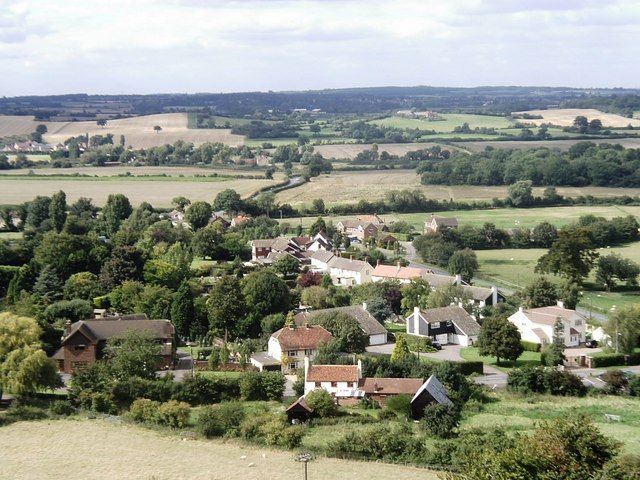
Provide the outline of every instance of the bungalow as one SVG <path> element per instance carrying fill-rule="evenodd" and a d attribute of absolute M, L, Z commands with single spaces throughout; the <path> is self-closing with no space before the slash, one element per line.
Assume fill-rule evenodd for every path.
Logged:
<path fill-rule="evenodd" d="M 364 261 L 355 260 L 351 257 L 348 259 L 335 256 L 328 262 L 329 270 L 329 274 L 336 285 L 348 286 L 357 285 L 370 282 L 373 268 L 368 262 Z"/>
<path fill-rule="evenodd" d="M 68 322 L 66 323 L 60 349 L 52 356 L 57 363 L 60 371 L 70 374 L 80 368 L 90 366 L 104 357 L 105 347 L 108 341 L 114 338 L 122 336 L 126 331 L 137 331 L 148 332 L 161 347 L 160 357 L 158 361 L 158 368 L 167 368 L 172 365 L 175 356 L 176 346 L 174 341 L 175 331 L 174 327 L 169 320 L 150 320 L 144 315 L 125 315 L 83 320 L 74 323 Z"/>
<path fill-rule="evenodd" d="M 425 221 L 424 228 L 424 233 L 434 233 L 440 231 L 444 228 L 458 229 L 458 222 L 456 218 L 452 217 L 446 217 L 438 216 L 431 214 L 430 218 Z"/>
<path fill-rule="evenodd" d="M 444 307 L 422 310 L 418 307 L 414 307 L 414 312 L 406 318 L 406 333 L 412 335 L 428 337 L 443 344 L 455 344 L 465 346 L 469 346 L 475 343 L 480 332 L 480 326 L 474 318 L 470 315 L 460 306 L 449 306 Z"/>
<path fill-rule="evenodd" d="M 411 280 L 419 278 L 430 270 L 413 267 L 402 267 L 398 261 L 397 265 L 384 265 L 378 264 L 372 272 L 371 279 L 373 282 L 388 281 L 398 281 L 403 284 L 412 282 Z"/>
<path fill-rule="evenodd" d="M 356 393 L 362 374 L 362 367 L 360 359 L 357 365 L 311 365 L 308 358 L 305 358 L 304 364 L 305 372 L 305 378 L 304 389 L 305 395 L 311 391 L 322 388 L 336 397 L 354 397 L 363 396 Z"/>
<path fill-rule="evenodd" d="M 297 313 L 295 317 L 295 323 L 298 325 L 303 325 L 307 323 L 313 323 L 313 319 L 319 315 L 330 313 L 343 313 L 355 319 L 358 323 L 362 331 L 368 335 L 369 339 L 369 345 L 381 345 L 387 343 L 388 332 L 385 327 L 372 316 L 366 309 L 366 302 L 361 306 L 349 306 L 323 309 Z"/>
<path fill-rule="evenodd" d="M 566 309 L 562 303 L 558 301 L 558 305 L 529 309 L 525 309 L 521 307 L 518 311 L 509 317 L 509 321 L 515 325 L 520 333 L 522 340 L 541 344 L 543 346 L 552 342 L 554 334 L 554 327 L 559 320 L 562 324 L 564 343 L 565 347 L 575 347 L 585 342 L 586 336 L 586 318 L 573 309 Z"/>
<path fill-rule="evenodd" d="M 250 362 L 261 371 L 279 369 L 285 373 L 295 372 L 301 365 L 303 358 L 308 357 L 313 359 L 318 352 L 319 347 L 333 338 L 329 331 L 318 325 L 306 325 L 299 327 L 285 327 L 273 333 L 269 339 L 267 352 L 259 352 L 251 356 Z"/>
<path fill-rule="evenodd" d="M 381 229 L 381 226 L 370 222 L 363 222 L 358 220 L 346 219 L 348 220 L 343 220 L 337 223 L 336 228 L 340 233 L 348 237 L 362 241 L 366 240 L 370 238 L 375 238 Z"/>

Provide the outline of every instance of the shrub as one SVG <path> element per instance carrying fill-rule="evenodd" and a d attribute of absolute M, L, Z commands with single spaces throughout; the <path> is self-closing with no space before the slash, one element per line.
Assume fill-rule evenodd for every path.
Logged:
<path fill-rule="evenodd" d="M 620 370 L 616 369 L 606 371 L 603 375 L 602 380 L 607 384 L 603 391 L 608 394 L 616 395 L 621 394 L 625 392 L 629 383 L 629 381 L 624 372 Z"/>
<path fill-rule="evenodd" d="M 187 377 L 180 385 L 173 395 L 173 399 L 186 402 L 192 405 L 198 405 L 216 403 L 238 399 L 240 395 L 239 379 L 229 377 L 212 379 L 197 374 L 194 376 Z"/>
<path fill-rule="evenodd" d="M 539 343 L 522 340 L 521 339 L 521 344 L 524 350 L 525 351 L 536 352 L 540 352 L 541 348 L 541 344 Z"/>
<path fill-rule="evenodd" d="M 623 354 L 611 353 L 613 354 L 603 354 L 596 356 L 592 357 L 591 364 L 591 368 L 598 368 L 612 366 L 620 366 L 625 365 L 625 355 Z"/>
<path fill-rule="evenodd" d="M 457 362 L 461 373 L 465 375 L 470 375 L 475 373 L 482 374 L 484 373 L 483 368 L 483 362 L 479 361 L 463 361 L 461 362 Z"/>
<path fill-rule="evenodd" d="M 95 412 L 109 414 L 117 414 L 118 409 L 112 398 L 109 394 L 102 392 L 96 392 L 91 394 L 91 403 L 90 409 Z"/>
<path fill-rule="evenodd" d="M 262 385 L 266 401 L 267 400 L 280 401 L 284 393 L 286 378 L 281 372 L 264 372 L 261 374 Z"/>
<path fill-rule="evenodd" d="M 115 401 L 122 406 L 126 406 L 131 405 L 137 398 L 145 398 L 162 402 L 170 400 L 177 386 L 169 375 L 158 379 L 147 379 L 139 377 L 131 377 L 119 380 L 113 386 L 111 392 Z"/>
<path fill-rule="evenodd" d="M 51 413 L 55 415 L 63 416 L 67 416 L 71 415 L 75 413 L 75 409 L 71 403 L 67 400 L 55 400 L 49 407 Z"/>
<path fill-rule="evenodd" d="M 387 398 L 387 407 L 388 411 L 392 412 L 402 417 L 407 418 L 411 416 L 411 395 L 396 395 Z"/>
<path fill-rule="evenodd" d="M 171 400 L 170 401 L 160 404 L 158 411 L 158 423 L 174 428 L 182 428 L 187 425 L 190 413 L 190 407 L 188 403 Z"/>
<path fill-rule="evenodd" d="M 338 408 L 332 395 L 323 389 L 319 389 L 311 392 L 306 395 L 306 403 L 315 410 L 313 412 L 321 418 L 333 417 L 338 414 Z"/>
<path fill-rule="evenodd" d="M 258 400 L 263 400 L 266 396 L 263 385 L 261 374 L 256 372 L 249 372 L 242 375 L 239 382 L 240 392 L 240 398 L 245 401 Z"/>
<path fill-rule="evenodd" d="M 632 396 L 640 396 L 640 375 L 634 375 L 633 377 L 629 379 L 628 390 L 629 395 Z"/>
<path fill-rule="evenodd" d="M 41 408 L 26 405 L 14 404 L 6 411 L 5 415 L 6 419 L 10 422 L 21 421 L 26 421 L 39 420 L 48 418 L 47 412 Z"/>
<path fill-rule="evenodd" d="M 281 416 L 270 419 L 272 420 L 264 423 L 257 428 L 261 437 L 267 445 L 284 447 L 290 449 L 298 447 L 302 440 L 304 433 L 304 427 L 300 425 L 294 426 L 288 426 L 285 417 Z"/>
<path fill-rule="evenodd" d="M 548 393 L 552 395 L 575 396 L 584 396 L 586 393 L 586 388 L 579 377 L 569 372 L 563 371 L 559 371 L 553 368 L 537 367 L 526 367 L 519 369 L 513 369 L 509 374 L 507 381 L 508 388 L 519 393 Z"/>
<path fill-rule="evenodd" d="M 627 455 L 620 455 L 605 464 L 602 475 L 597 479 L 602 480 L 640 480 L 640 455 L 625 454 Z"/>
<path fill-rule="evenodd" d="M 261 427 L 265 424 L 271 421 L 273 417 L 271 414 L 265 414 L 263 415 L 253 415 L 245 419 L 241 424 L 239 429 L 239 433 L 242 438 L 246 440 L 250 440 L 254 441 L 260 438 L 261 434 Z"/>
<path fill-rule="evenodd" d="M 424 414 L 420 422 L 421 427 L 433 435 L 443 438 L 447 438 L 453 436 L 460 420 L 460 409 L 454 405 L 448 405 L 436 403 L 425 407 Z"/>
<path fill-rule="evenodd" d="M 233 402 L 227 402 L 215 407 L 209 406 L 202 409 L 197 420 L 197 429 L 201 434 L 207 438 L 236 434 L 245 417 L 244 407 L 241 404 Z"/>
<path fill-rule="evenodd" d="M 160 402 L 144 398 L 139 398 L 132 403 L 129 412 L 129 417 L 134 421 L 141 423 L 154 423 L 158 422 Z"/>

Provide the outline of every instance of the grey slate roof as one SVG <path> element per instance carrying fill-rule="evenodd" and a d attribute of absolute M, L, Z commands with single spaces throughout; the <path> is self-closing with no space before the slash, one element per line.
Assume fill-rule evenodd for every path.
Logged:
<path fill-rule="evenodd" d="M 425 273 L 422 276 L 429 284 L 432 287 L 449 286 L 456 284 L 456 277 L 454 276 L 444 275 L 432 273 Z"/>
<path fill-rule="evenodd" d="M 420 396 L 426 392 L 437 402 L 441 404 L 450 405 L 454 404 L 449 399 L 445 388 L 441 383 L 435 376 L 431 375 L 427 380 L 420 388 L 413 397 L 412 402 L 413 402 Z"/>
<path fill-rule="evenodd" d="M 362 261 L 358 260 L 353 260 L 336 256 L 330 261 L 329 266 L 331 268 L 340 268 L 338 269 L 360 272 L 368 267 L 373 271 L 373 267 L 367 262 Z"/>
<path fill-rule="evenodd" d="M 433 308 L 420 311 L 421 315 L 427 323 L 444 322 L 451 321 L 463 323 L 473 319 L 461 306 L 447 306 L 445 307 Z"/>
<path fill-rule="evenodd" d="M 76 322 L 71 325 L 70 333 L 66 336 L 62 343 L 64 344 L 67 338 L 79 331 L 93 341 L 103 341 L 115 337 L 120 336 L 129 330 L 142 331 L 148 331 L 152 334 L 154 338 L 172 338 L 175 331 L 173 326 L 169 320 L 148 320 L 145 315 L 145 319 L 125 319 L 121 316 L 114 319 L 99 319 L 83 320 Z"/>
<path fill-rule="evenodd" d="M 295 321 L 297 325 L 302 325 L 306 323 L 313 323 L 313 318 L 320 314 L 336 312 L 344 313 L 354 318 L 359 324 L 362 330 L 368 335 L 375 335 L 388 333 L 385 327 L 381 324 L 366 310 L 360 306 L 347 306 L 345 307 L 340 307 L 317 310 L 306 312 L 301 312 L 295 316 Z"/>
<path fill-rule="evenodd" d="M 317 250 L 310 255 L 309 258 L 325 263 L 327 263 L 335 256 L 332 252 L 324 250 Z"/>

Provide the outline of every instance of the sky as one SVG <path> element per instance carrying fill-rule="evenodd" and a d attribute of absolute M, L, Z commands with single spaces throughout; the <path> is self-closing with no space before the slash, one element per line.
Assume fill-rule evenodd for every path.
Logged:
<path fill-rule="evenodd" d="M 26 1 L 0 0 L 0 96 L 76 93 L 173 93 L 303 90 L 346 87 L 431 85 L 436 86 L 518 85 L 586 87 L 640 87 L 640 1 L 636 0 L 239 0 L 38 0 Z"/>

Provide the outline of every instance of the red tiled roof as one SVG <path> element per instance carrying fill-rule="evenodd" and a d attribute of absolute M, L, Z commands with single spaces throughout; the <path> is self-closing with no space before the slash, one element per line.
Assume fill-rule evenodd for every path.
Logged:
<path fill-rule="evenodd" d="M 424 382 L 422 378 L 382 378 L 368 377 L 360 380 L 359 388 L 369 394 L 373 393 L 388 394 L 403 394 L 414 395 L 420 388 Z"/>
<path fill-rule="evenodd" d="M 311 382 L 358 382 L 359 378 L 358 369 L 357 365 L 311 365 L 307 373 L 306 381 Z"/>
<path fill-rule="evenodd" d="M 405 267 L 393 265 L 377 265 L 372 272 L 371 275 L 380 277 L 398 279 L 409 279 L 418 278 L 428 271 L 424 269 L 412 267 Z"/>
<path fill-rule="evenodd" d="M 285 327 L 272 334 L 272 337 L 278 340 L 282 349 L 286 350 L 313 349 L 317 349 L 320 345 L 329 341 L 334 337 L 324 327 L 317 325 L 310 325 L 296 328 Z"/>

